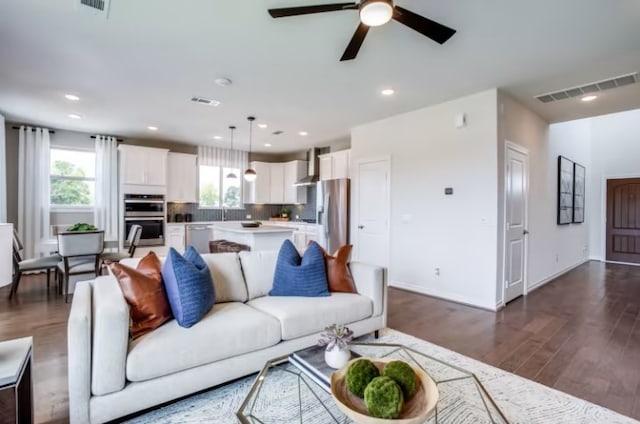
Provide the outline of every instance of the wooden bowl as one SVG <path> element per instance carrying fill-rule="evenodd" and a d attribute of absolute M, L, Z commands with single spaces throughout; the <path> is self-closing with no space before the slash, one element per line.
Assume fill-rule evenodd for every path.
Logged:
<path fill-rule="evenodd" d="M 373 417 L 369 415 L 363 399 L 358 398 L 349 391 L 345 379 L 346 371 L 352 362 L 362 359 L 369 359 L 377 366 L 381 373 L 386 363 L 397 360 L 388 358 L 357 358 L 350 361 L 342 368 L 331 375 L 331 393 L 337 405 L 342 412 L 355 422 L 361 424 L 420 424 L 430 418 L 434 412 L 439 396 L 439 391 L 433 379 L 420 368 L 411 365 L 418 379 L 421 383 L 415 395 L 410 399 L 405 401 L 403 408 L 399 417 L 395 419 L 385 419 Z"/>

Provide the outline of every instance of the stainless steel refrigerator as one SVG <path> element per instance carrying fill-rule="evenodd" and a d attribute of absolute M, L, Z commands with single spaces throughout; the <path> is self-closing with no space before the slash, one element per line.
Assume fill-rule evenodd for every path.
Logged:
<path fill-rule="evenodd" d="M 332 254 L 341 246 L 349 243 L 349 229 L 350 209 L 349 205 L 350 195 L 350 179 L 333 179 L 335 180 L 320 181 L 317 183 L 316 198 L 316 213 L 318 228 L 318 242 L 328 253 Z"/>

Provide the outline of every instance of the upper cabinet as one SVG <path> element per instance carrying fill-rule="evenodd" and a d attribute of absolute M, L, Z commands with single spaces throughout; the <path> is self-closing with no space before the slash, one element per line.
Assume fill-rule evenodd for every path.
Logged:
<path fill-rule="evenodd" d="M 168 156 L 167 181 L 167 193 L 166 200 L 169 202 L 181 202 L 198 203 L 197 175 L 198 168 L 197 165 L 197 155 L 180 153 L 169 152 Z"/>
<path fill-rule="evenodd" d="M 120 157 L 120 183 L 124 185 L 136 185 L 167 186 L 167 162 L 168 150 L 128 145 L 119 145 Z"/>
<path fill-rule="evenodd" d="M 321 181 L 335 179 L 350 178 L 350 150 L 342 150 L 318 156 L 319 158 L 320 175 L 319 176 Z"/>
<path fill-rule="evenodd" d="M 307 167 L 306 161 L 292 161 L 284 163 L 251 162 L 249 166 L 256 171 L 257 177 L 255 181 L 250 183 L 245 181 L 244 186 L 244 203 L 255 204 L 283 204 L 306 203 L 306 191 L 304 187 L 298 187 L 292 186 L 295 182 L 305 176 Z"/>

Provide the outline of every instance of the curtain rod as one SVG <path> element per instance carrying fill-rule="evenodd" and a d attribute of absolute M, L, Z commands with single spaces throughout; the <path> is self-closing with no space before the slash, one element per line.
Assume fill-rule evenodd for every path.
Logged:
<path fill-rule="evenodd" d="M 17 130 L 18 130 L 21 128 L 17 126 L 13 126 L 12 129 Z M 55 134 L 54 133 L 56 132 L 53 130 L 47 129 L 49 133 Z M 32 131 L 36 131 L 36 128 L 32 128 Z"/>
<path fill-rule="evenodd" d="M 116 138 L 116 141 L 118 142 L 122 142 L 125 140 L 118 138 Z M 90 136 L 90 138 L 95 139 L 96 137 L 97 136 L 94 135 Z"/>

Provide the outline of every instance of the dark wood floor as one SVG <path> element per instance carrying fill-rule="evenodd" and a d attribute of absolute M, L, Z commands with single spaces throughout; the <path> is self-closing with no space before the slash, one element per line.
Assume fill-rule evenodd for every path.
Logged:
<path fill-rule="evenodd" d="M 500 312 L 494 313 L 390 288 L 389 301 L 389 327 L 408 333 L 533 380 L 636 418 L 640 419 L 640 268 L 591 262 L 576 269 L 524 298 L 517 299 Z M 21 286 L 19 301 L 10 303 L 6 300 L 7 289 L 0 289 L 0 340 L 33 335 L 35 340 L 35 379 L 36 423 L 62 423 L 68 421 L 66 365 L 66 320 L 69 308 L 60 296 L 46 292 L 43 276 L 28 277 Z"/>

